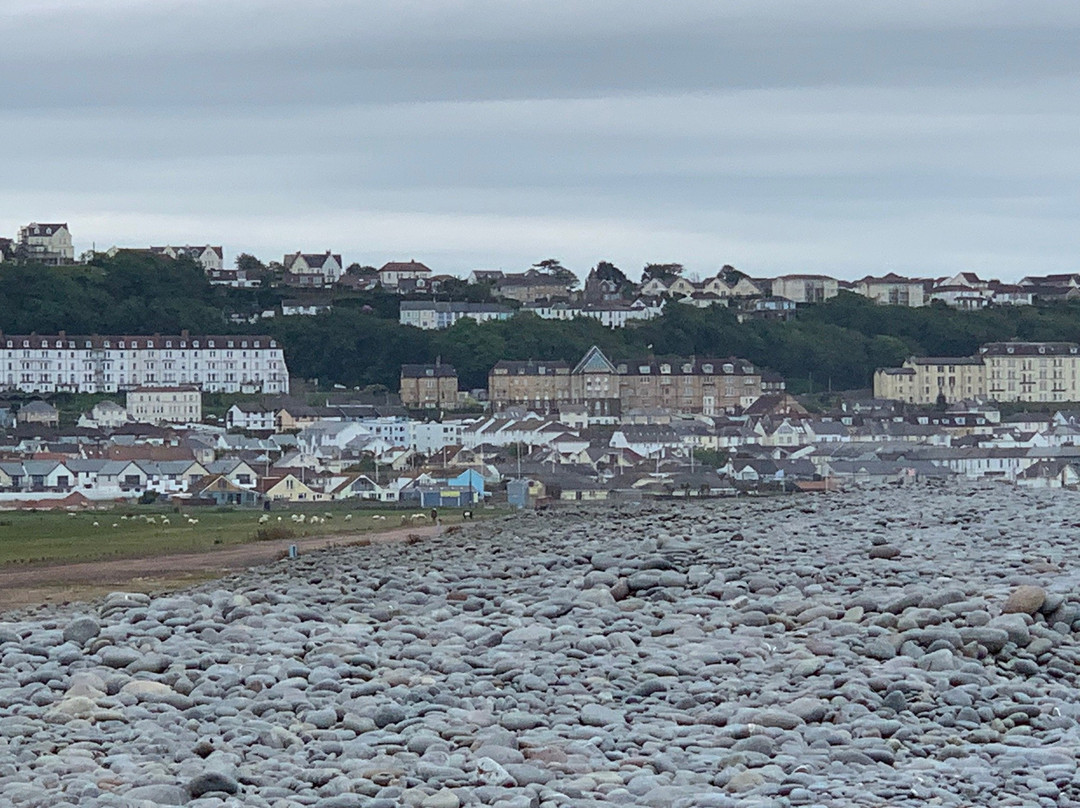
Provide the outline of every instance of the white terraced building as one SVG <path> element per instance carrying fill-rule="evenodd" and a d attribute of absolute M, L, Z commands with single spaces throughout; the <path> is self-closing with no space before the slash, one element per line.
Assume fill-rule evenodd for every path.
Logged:
<path fill-rule="evenodd" d="M 288 394 L 289 378 L 282 347 L 270 337 L 257 335 L 194 336 L 185 331 L 178 335 L 130 336 L 74 336 L 61 332 L 55 335 L 12 335 L 0 333 L 0 389 L 32 393 L 74 392 L 93 393 L 125 391 L 143 386 L 174 387 L 192 385 L 204 392 Z"/>

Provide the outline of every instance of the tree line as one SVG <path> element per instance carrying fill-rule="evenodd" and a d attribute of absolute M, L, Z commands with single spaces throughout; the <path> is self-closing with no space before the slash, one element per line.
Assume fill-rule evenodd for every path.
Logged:
<path fill-rule="evenodd" d="M 139 253 L 120 253 L 112 258 L 99 257 L 86 266 L 54 268 L 22 264 L 0 264 L 0 329 L 7 333 L 50 333 L 145 334 L 173 332 L 266 333 L 282 342 L 293 375 L 354 388 L 380 384 L 396 390 L 401 364 L 441 361 L 455 366 L 463 388 L 486 387 L 487 372 L 500 359 L 564 360 L 573 365 L 595 343 L 615 362 L 650 356 L 741 357 L 782 374 L 794 392 L 868 388 L 875 368 L 899 365 L 910 355 L 969 356 L 984 342 L 1012 339 L 1080 341 L 1080 302 L 994 308 L 965 313 L 937 304 L 921 308 L 881 306 L 851 293 L 800 310 L 792 321 L 738 321 L 735 310 L 718 307 L 703 309 L 670 302 L 660 317 L 621 329 L 606 329 L 594 320 L 556 321 L 520 313 L 508 321 L 480 324 L 464 319 L 445 331 L 424 331 L 397 323 L 398 297 L 381 291 L 336 295 L 332 312 L 313 317 L 274 317 L 253 325 L 230 323 L 228 315 L 274 305 L 291 290 L 265 289 L 242 290 L 210 285 L 198 263 Z"/>

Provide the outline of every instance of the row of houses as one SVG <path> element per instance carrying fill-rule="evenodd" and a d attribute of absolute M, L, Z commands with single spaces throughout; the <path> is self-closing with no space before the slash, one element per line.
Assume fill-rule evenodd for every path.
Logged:
<path fill-rule="evenodd" d="M 940 412 L 907 413 L 898 405 L 878 400 L 855 402 L 835 412 L 812 415 L 785 393 L 762 396 L 740 412 L 708 415 L 659 408 L 623 410 L 614 420 L 572 406 L 546 413 L 515 407 L 488 415 L 426 421 L 364 405 L 277 408 L 273 426 L 290 425 L 289 431 L 243 434 L 209 426 L 157 427 L 127 424 L 117 429 L 75 430 L 65 435 L 25 424 L 0 444 L 0 505 L 10 507 L 64 506 L 132 499 L 150 494 L 190 506 L 216 504 L 256 507 L 347 500 L 461 508 L 498 495 L 523 504 L 542 499 L 594 500 L 615 497 L 721 495 L 749 487 L 815 487 L 970 479 L 1049 487 L 1074 487 L 1080 465 L 1080 413 L 1002 415 L 991 405 L 965 401 Z"/>
<path fill-rule="evenodd" d="M 28 393 L 111 393 L 143 387 L 194 387 L 204 392 L 288 394 L 289 377 L 282 346 L 267 335 L 193 335 L 184 330 L 180 334 L 130 335 L 70 335 L 62 331 L 55 334 L 0 334 L 0 389 Z"/>
<path fill-rule="evenodd" d="M 553 411 L 586 415 L 596 422 L 615 422 L 623 412 L 640 409 L 665 408 L 673 411 L 710 415 L 747 408 L 761 396 L 782 392 L 786 386 L 782 377 L 738 357 L 645 358 L 614 363 L 595 345 L 573 366 L 563 360 L 499 360 L 488 374 L 487 400 L 494 413 L 520 405 L 546 414 Z M 461 399 L 455 369 L 449 365 L 439 363 L 434 365 L 402 365 L 399 394 L 404 405 L 413 408 L 455 409 Z"/>
<path fill-rule="evenodd" d="M 955 402 L 963 399 L 986 398 L 1001 402 L 1064 402 L 1080 400 L 1080 344 L 1065 342 L 1042 342 L 1008 341 L 983 344 L 975 355 L 963 357 L 910 357 L 901 367 L 878 369 L 874 377 L 874 393 L 876 397 L 920 405 Z"/>

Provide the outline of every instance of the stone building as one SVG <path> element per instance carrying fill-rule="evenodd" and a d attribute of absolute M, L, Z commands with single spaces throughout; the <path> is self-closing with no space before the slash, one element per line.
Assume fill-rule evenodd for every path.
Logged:
<path fill-rule="evenodd" d="M 562 360 L 548 361 L 536 361 L 500 360 L 489 373 L 489 398 L 493 409 L 500 410 L 510 406 L 524 406 L 539 412 L 549 412 L 558 409 L 559 405 L 571 401 L 570 366 Z"/>
<path fill-rule="evenodd" d="M 589 419 L 615 419 L 628 410 L 661 408 L 674 411 L 712 415 L 750 406 L 762 393 L 762 372 L 748 361 L 734 357 L 722 359 L 697 358 L 655 359 L 613 363 L 594 345 L 571 371 L 566 362 L 499 362 L 489 374 L 489 398 L 495 411 L 517 404 L 541 412 L 555 410 L 565 404 L 584 407 Z"/>
<path fill-rule="evenodd" d="M 400 397 L 403 406 L 411 408 L 452 409 L 458 405 L 458 377 L 454 366 L 437 363 L 435 364 L 402 364 L 400 379 Z"/>

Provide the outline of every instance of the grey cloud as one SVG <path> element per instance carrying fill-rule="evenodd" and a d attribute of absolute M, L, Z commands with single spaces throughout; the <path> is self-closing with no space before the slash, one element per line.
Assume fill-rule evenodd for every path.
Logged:
<path fill-rule="evenodd" d="M 788 3 L 465 3 L 103 2 L 49 7 L 16 1 L 1 12 L 0 119 L 10 160 L 0 184 L 0 230 L 10 231 L 26 219 L 81 216 L 101 232 L 90 233 L 73 220 L 76 239 L 222 240 L 232 252 L 334 247 L 352 261 L 404 254 L 443 260 L 442 269 L 526 263 L 554 251 L 581 271 L 600 258 L 620 256 L 632 269 L 647 260 L 683 260 L 707 271 L 727 261 L 763 272 L 816 268 L 847 275 L 892 268 L 929 274 L 984 267 L 1007 276 L 1072 268 L 1080 239 L 1068 223 L 1077 214 L 1078 8 L 1051 4 L 962 4 Z"/>

